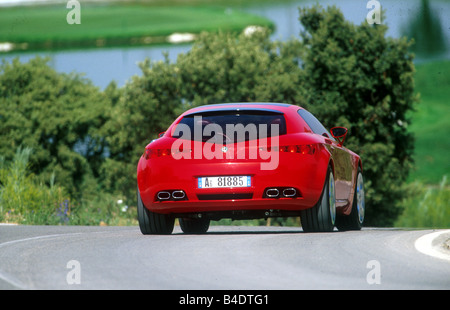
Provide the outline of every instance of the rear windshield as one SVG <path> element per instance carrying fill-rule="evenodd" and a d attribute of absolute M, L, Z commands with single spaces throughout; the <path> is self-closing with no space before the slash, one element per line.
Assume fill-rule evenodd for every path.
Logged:
<path fill-rule="evenodd" d="M 199 114 L 187 115 L 180 121 L 172 132 L 172 137 L 199 141 L 221 143 L 230 143 L 239 142 L 281 135 L 286 134 L 286 125 L 284 116 L 282 112 L 254 111 L 216 111 L 214 112 L 204 112 Z"/>

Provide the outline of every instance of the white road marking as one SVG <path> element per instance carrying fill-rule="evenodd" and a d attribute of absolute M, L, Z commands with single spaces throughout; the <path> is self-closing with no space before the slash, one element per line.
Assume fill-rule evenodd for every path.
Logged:
<path fill-rule="evenodd" d="M 415 248 L 420 252 L 427 255 L 446 260 L 450 261 L 450 254 L 447 254 L 443 252 L 445 251 L 440 251 L 432 244 L 434 239 L 439 237 L 441 235 L 446 233 L 450 233 L 450 230 L 441 230 L 443 231 L 439 231 L 427 234 L 419 238 L 415 241 Z"/>

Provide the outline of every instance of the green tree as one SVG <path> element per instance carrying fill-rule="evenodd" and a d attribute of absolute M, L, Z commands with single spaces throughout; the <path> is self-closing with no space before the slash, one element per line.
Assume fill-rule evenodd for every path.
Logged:
<path fill-rule="evenodd" d="M 38 57 L 26 63 L 20 63 L 18 59 L 14 59 L 11 63 L 3 62 L 0 66 L 0 141 L 0 153 L 8 160 L 12 159 L 17 148 L 21 146 L 31 147 L 33 151 L 30 157 L 30 170 L 47 183 L 53 173 L 56 177 L 56 182 L 64 186 L 73 194 L 77 193 L 87 188 L 98 174 L 105 150 L 104 138 L 98 134 L 98 130 L 106 120 L 104 112 L 108 110 L 109 102 L 104 94 L 88 80 L 77 74 L 60 74 L 48 66 L 48 60 Z"/>
<path fill-rule="evenodd" d="M 182 94 L 185 104 L 183 108 L 206 104 L 229 102 L 270 101 L 275 102 L 282 101 L 295 104 L 300 101 L 298 89 L 299 77 L 301 73 L 298 64 L 299 59 L 288 51 L 296 47 L 297 42 L 290 42 L 282 43 L 270 41 L 270 31 L 261 29 L 250 35 L 242 34 L 238 36 L 226 33 L 212 34 L 203 33 L 188 53 L 179 55 L 176 65 L 181 80 Z"/>
<path fill-rule="evenodd" d="M 367 225 L 392 225 L 401 211 L 399 203 L 404 194 L 402 188 L 412 164 L 413 136 L 407 129 L 408 119 L 407 112 L 413 109 L 416 98 L 414 92 L 414 73 L 413 56 L 409 51 L 411 43 L 404 39 L 386 38 L 387 25 L 369 25 L 365 22 L 358 26 L 346 21 L 341 11 L 334 6 L 324 9 L 318 5 L 311 8 L 300 9 L 300 21 L 305 29 L 302 34 L 304 79 L 302 84 L 305 90 L 306 106 L 329 127 L 340 125 L 349 128 L 349 133 L 346 146 L 362 156 L 366 183 Z"/>

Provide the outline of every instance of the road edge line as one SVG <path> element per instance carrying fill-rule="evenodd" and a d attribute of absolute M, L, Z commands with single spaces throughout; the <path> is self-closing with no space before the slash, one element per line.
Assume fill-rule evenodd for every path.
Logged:
<path fill-rule="evenodd" d="M 437 245 L 433 245 L 433 241 L 439 237 L 444 234 L 449 234 L 450 239 L 450 230 L 443 230 L 441 231 L 433 232 L 420 237 L 416 240 L 414 245 L 416 250 L 426 255 L 445 260 L 450 261 L 450 254 L 445 253 L 444 250 L 439 250 L 439 247 L 443 245 L 440 243 Z"/>

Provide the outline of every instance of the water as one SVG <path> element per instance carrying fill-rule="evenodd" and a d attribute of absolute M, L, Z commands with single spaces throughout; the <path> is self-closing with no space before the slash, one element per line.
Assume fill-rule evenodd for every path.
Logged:
<path fill-rule="evenodd" d="M 93 83 L 101 88 L 106 87 L 112 80 L 116 81 L 119 86 L 123 86 L 133 75 L 140 75 L 141 71 L 136 64 L 148 57 L 153 61 L 163 60 L 165 51 L 171 61 L 176 61 L 177 55 L 189 51 L 191 45 L 168 44 L 155 46 L 100 48 L 57 51 L 29 52 L 18 52 L 1 55 L 0 58 L 9 61 L 18 56 L 22 62 L 26 62 L 37 55 L 51 57 L 50 65 L 60 72 L 73 72 L 84 73 Z M 417 39 L 416 58 L 417 62 L 439 59 L 450 59 L 450 2 L 433 0 L 379 0 L 386 14 L 383 22 L 390 26 L 387 35 L 396 38 L 406 35 L 413 36 Z M 316 1 L 305 0 L 279 4 L 275 3 L 248 7 L 243 7 L 242 10 L 267 17 L 275 23 L 277 29 L 271 37 L 275 40 L 287 40 L 293 37 L 298 38 L 301 30 L 301 26 L 298 20 L 298 6 L 312 6 Z M 338 1 L 324 0 L 319 2 L 323 7 L 336 4 L 342 11 L 346 19 L 356 24 L 363 23 L 369 11 L 366 7 L 367 1 L 363 0 L 342 0 Z"/>

